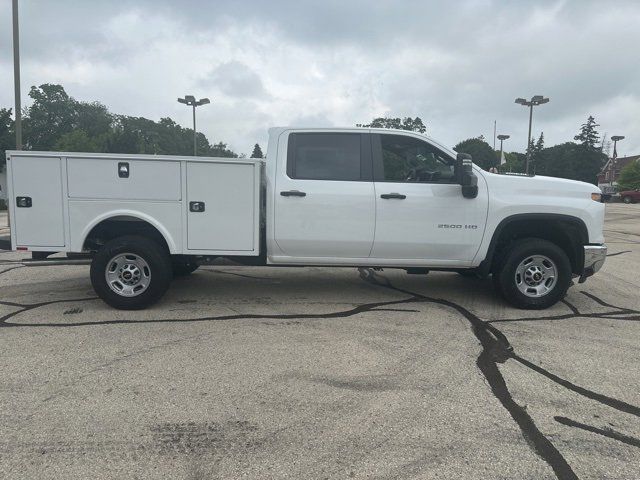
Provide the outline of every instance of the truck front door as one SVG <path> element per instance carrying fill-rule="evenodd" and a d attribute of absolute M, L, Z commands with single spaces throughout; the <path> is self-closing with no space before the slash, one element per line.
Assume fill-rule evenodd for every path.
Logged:
<path fill-rule="evenodd" d="M 419 260 L 430 266 L 468 266 L 473 259 L 481 243 L 484 231 L 488 206 L 487 192 L 482 178 L 478 178 L 479 194 L 475 199 L 464 198 L 454 175 L 454 159 L 430 143 L 416 136 L 392 134 L 372 134 L 373 163 L 376 197 L 376 233 L 371 258 Z"/>
<path fill-rule="evenodd" d="M 375 199 L 372 178 L 371 145 L 368 134 L 357 132 L 293 132 L 288 134 L 288 138 L 281 138 L 278 155 L 274 201 L 274 239 L 283 255 L 288 257 L 325 258 L 327 263 L 331 263 L 331 258 L 368 258 L 373 244 L 375 219 Z"/>

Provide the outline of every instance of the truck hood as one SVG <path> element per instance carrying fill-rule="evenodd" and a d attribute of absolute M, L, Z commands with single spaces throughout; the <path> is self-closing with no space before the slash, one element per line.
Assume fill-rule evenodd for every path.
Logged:
<path fill-rule="evenodd" d="M 590 183 L 560 178 L 544 176 L 532 176 L 534 177 L 498 174 L 494 174 L 486 172 L 482 172 L 490 188 L 507 189 L 517 192 L 526 193 L 551 194 L 555 196 L 582 196 L 587 197 L 591 193 L 601 193 L 600 188 Z"/>

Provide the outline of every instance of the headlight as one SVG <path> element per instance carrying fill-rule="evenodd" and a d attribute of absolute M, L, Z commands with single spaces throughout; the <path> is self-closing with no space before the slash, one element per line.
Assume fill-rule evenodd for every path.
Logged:
<path fill-rule="evenodd" d="M 597 202 L 601 202 L 602 200 L 602 194 L 600 193 L 591 193 L 591 199 Z"/>

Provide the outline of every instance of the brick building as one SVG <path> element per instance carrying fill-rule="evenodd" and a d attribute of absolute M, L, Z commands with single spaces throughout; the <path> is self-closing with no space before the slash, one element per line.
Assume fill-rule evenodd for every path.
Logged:
<path fill-rule="evenodd" d="M 615 193 L 621 171 L 624 167 L 632 162 L 640 160 L 640 155 L 633 155 L 635 156 L 620 157 L 613 159 L 609 159 L 597 177 L 598 185 L 604 193 Z"/>

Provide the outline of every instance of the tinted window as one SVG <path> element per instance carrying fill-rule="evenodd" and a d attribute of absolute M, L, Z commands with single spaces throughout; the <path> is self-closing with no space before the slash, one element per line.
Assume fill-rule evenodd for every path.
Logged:
<path fill-rule="evenodd" d="M 305 133 L 296 133 L 289 136 L 287 173 L 291 178 L 304 179 L 356 181 L 361 179 L 361 134 Z"/>
<path fill-rule="evenodd" d="M 452 159 L 428 143 L 417 138 L 399 135 L 388 135 L 382 134 L 380 137 L 382 154 L 383 174 L 384 181 L 397 182 L 438 183 L 452 183 L 454 179 L 454 163 Z"/>

